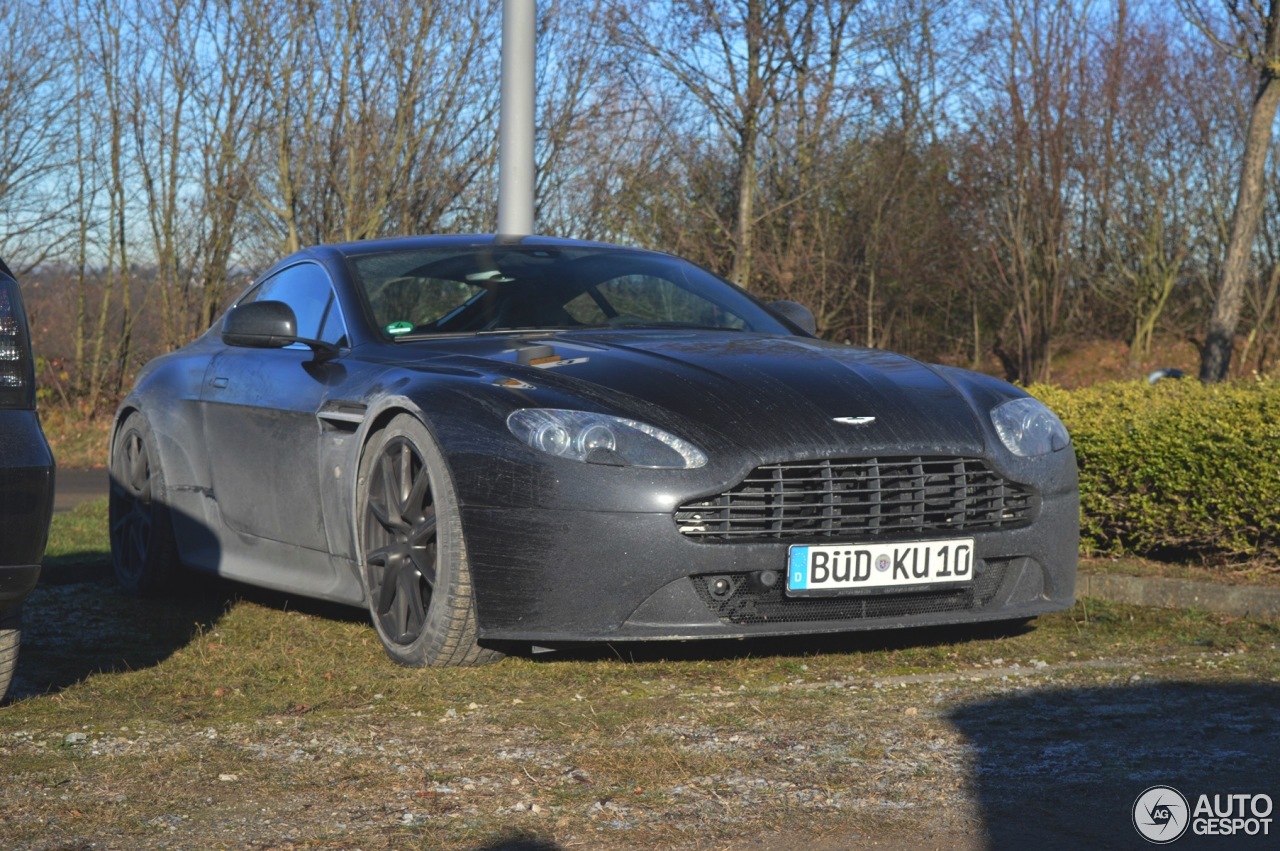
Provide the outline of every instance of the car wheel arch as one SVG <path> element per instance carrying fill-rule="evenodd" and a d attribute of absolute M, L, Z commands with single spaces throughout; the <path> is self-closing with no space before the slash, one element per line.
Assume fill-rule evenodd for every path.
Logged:
<path fill-rule="evenodd" d="M 158 462 L 164 473 L 163 489 L 157 497 L 167 505 L 174 505 L 174 487 L 179 484 L 186 485 L 199 481 L 188 452 L 179 444 L 170 438 L 164 422 L 157 423 L 151 412 L 140 403 L 126 401 L 116 412 L 108 445 L 108 470 L 122 430 L 132 414 L 137 414 L 145 419 L 153 436 Z"/>
<path fill-rule="evenodd" d="M 133 414 L 139 414 L 145 418 L 146 414 L 142 411 L 141 407 L 135 404 L 124 404 L 116 412 L 110 434 L 107 455 L 107 466 L 109 477 L 111 473 L 111 462 L 115 455 L 120 437 L 126 423 Z"/>
<path fill-rule="evenodd" d="M 109 454 L 114 451 L 115 446 L 125 422 L 134 413 L 141 413 L 141 407 L 135 404 L 124 404 L 115 413 L 109 440 L 108 449 Z"/>

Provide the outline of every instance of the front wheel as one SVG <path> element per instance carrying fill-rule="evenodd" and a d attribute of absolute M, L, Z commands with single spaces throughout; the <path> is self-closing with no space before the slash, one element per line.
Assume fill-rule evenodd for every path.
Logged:
<path fill-rule="evenodd" d="M 361 465 L 358 513 L 363 572 L 373 625 L 388 655 L 399 664 L 413 667 L 478 665 L 496 661 L 503 654 L 478 646 L 476 635 L 476 615 L 457 499 L 444 459 L 425 426 L 413 416 L 400 415 L 373 437 Z"/>

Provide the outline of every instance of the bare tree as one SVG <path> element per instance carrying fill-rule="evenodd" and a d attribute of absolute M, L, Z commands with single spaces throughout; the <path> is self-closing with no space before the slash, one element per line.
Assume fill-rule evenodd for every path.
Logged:
<path fill-rule="evenodd" d="M 537 115 L 535 217 L 540 229 L 559 234 L 598 235 L 600 207 L 591 207 L 592 188 L 607 183 L 618 162 L 628 157 L 626 137 L 636 120 L 635 100 L 626 93 L 626 80 L 611 67 L 603 0 L 564 0 L 543 5 L 539 12 L 537 43 Z"/>
<path fill-rule="evenodd" d="M 734 204 L 732 219 L 721 224 L 732 245 L 731 280 L 748 287 L 752 278 L 752 253 L 759 171 L 759 144 L 774 119 L 774 106 L 790 92 L 795 68 L 793 49 L 795 36 L 807 28 L 819 4 L 787 0 L 701 0 L 676 5 L 616 3 L 612 6 L 613 38 L 620 47 L 651 62 L 701 108 L 703 116 L 716 130 L 732 155 Z"/>
<path fill-rule="evenodd" d="M 119 390 L 131 361 L 133 324 L 133 271 L 130 265 L 130 241 L 131 177 L 127 155 L 129 101 L 128 81 L 138 76 L 137 53 L 128 35 L 128 13 L 119 0 L 76 0 L 71 8 L 68 27 L 85 57 L 83 87 L 77 96 L 87 100 L 85 115 L 92 124 L 81 153 L 88 161 L 106 199 L 95 196 L 95 206 L 81 209 L 91 222 L 85 233 L 98 237 L 92 249 L 99 260 L 103 281 L 90 337 L 81 348 L 85 362 L 79 364 L 86 409 L 91 418 Z M 106 219 L 104 228 L 98 220 L 100 216 Z"/>
<path fill-rule="evenodd" d="M 862 36 L 853 3 L 815 2 L 805 15 L 797 18 L 784 48 L 790 64 L 787 96 L 776 101 L 773 119 L 760 135 L 764 162 L 760 209 L 753 223 L 760 232 L 753 254 L 761 294 L 801 301 L 813 309 L 820 330 L 841 333 L 856 296 L 856 273 L 852 273 L 837 198 L 851 176 L 846 167 L 849 141 L 857 133 L 849 126 L 858 101 L 850 64 L 856 42 Z"/>
<path fill-rule="evenodd" d="M 133 159 L 138 165 L 156 274 L 154 282 L 159 288 L 162 338 L 167 348 L 186 342 L 186 328 L 178 329 L 186 306 L 180 303 L 180 289 L 190 274 L 181 215 L 183 203 L 181 193 L 197 175 L 187 173 L 184 150 L 188 137 L 200 129 L 191 122 L 190 105 L 198 73 L 195 53 L 198 13 L 192 0 L 161 0 L 143 9 L 136 23 L 135 48 L 141 55 L 138 72 L 120 83 L 127 89 L 123 96 L 133 144 Z"/>
<path fill-rule="evenodd" d="M 256 31 L 242 20 L 236 4 L 201 0 L 159 0 L 137 17 L 136 50 L 140 55 L 139 72 L 129 83 L 129 119 L 150 244 L 148 253 L 156 271 L 151 285 L 159 290 L 161 336 L 166 348 L 180 345 L 208 326 L 225 296 L 251 167 L 263 133 L 257 110 L 264 98 L 253 68 L 264 46 L 255 40 Z"/>
<path fill-rule="evenodd" d="M 1248 368 L 1251 354 L 1257 354 L 1253 361 L 1253 371 L 1259 374 L 1266 374 L 1280 355 L 1280 172 L 1280 162 L 1273 156 L 1270 161 L 1269 187 L 1265 210 L 1259 224 L 1259 247 L 1266 273 L 1256 277 L 1245 293 L 1245 311 L 1252 321 L 1238 356 L 1238 363 L 1241 368 Z"/>
<path fill-rule="evenodd" d="M 1073 293 L 1072 198 L 1080 194 L 1079 136 L 1088 119 L 1082 114 L 1091 97 L 1088 82 L 1089 4 L 1062 4 L 1045 0 L 995 0 L 980 5 L 988 15 L 987 43 L 1000 48 L 987 50 L 991 106 L 978 108 L 984 119 L 977 129 L 983 188 L 975 195 L 976 211 L 989 229 L 993 295 L 1009 307 L 1001 334 L 996 337 L 995 350 L 1011 380 L 1044 381 L 1050 377 L 1052 350 Z"/>
<path fill-rule="evenodd" d="M 1235 206 L 1220 280 L 1201 356 L 1200 380 L 1206 382 L 1222 381 L 1227 377 L 1247 279 L 1251 272 L 1251 257 L 1258 222 L 1264 207 L 1266 167 L 1277 109 L 1280 105 L 1280 0 L 1244 2 L 1237 0 L 1222 0 L 1218 15 L 1211 12 L 1200 0 L 1177 0 L 1185 14 L 1213 43 L 1228 55 L 1245 62 L 1256 71 L 1257 81 L 1245 139 Z"/>
<path fill-rule="evenodd" d="M 1096 43 L 1092 108 L 1099 118 L 1096 131 L 1082 138 L 1083 159 L 1090 164 L 1076 240 L 1082 268 L 1093 270 L 1086 283 L 1098 323 L 1108 323 L 1107 309 L 1123 320 L 1110 326 L 1127 337 L 1131 365 L 1137 366 L 1150 352 L 1162 315 L 1184 274 L 1184 267 L 1192 249 L 1193 217 L 1201 214 L 1195 199 L 1195 127 L 1183 105 L 1187 81 L 1195 79 L 1194 56 L 1181 45 L 1174 21 L 1144 13 L 1123 0 L 1111 7 L 1108 33 Z"/>
<path fill-rule="evenodd" d="M 192 102 L 199 132 L 195 134 L 199 156 L 196 165 L 201 191 L 191 215 L 193 239 L 191 270 L 186 281 L 177 281 L 181 289 L 191 286 L 196 290 L 186 298 L 191 334 L 208 327 L 234 287 L 233 264 L 246 259 L 237 255 L 237 246 L 244 232 L 244 209 L 249 198 L 250 176 L 266 137 L 262 112 L 267 96 L 255 82 L 262 78 L 255 71 L 267 46 L 258 40 L 259 31 L 246 20 L 235 2 L 203 4 L 197 33 L 210 48 L 207 61 L 201 63 L 193 89 Z"/>
<path fill-rule="evenodd" d="M 75 104 L 67 96 L 69 57 L 63 51 L 68 43 L 60 37 L 60 22 L 53 8 L 33 3 L 0 3 L 0 32 L 4 32 L 4 49 L 0 53 L 0 172 L 0 253 L 18 272 L 25 272 L 66 247 L 74 230 L 65 226 L 75 200 L 58 190 L 73 164 L 74 148 L 68 117 Z"/>
<path fill-rule="evenodd" d="M 85 44 L 85 25 L 87 21 L 87 8 L 83 0 L 69 0 L 63 7 L 65 41 L 75 47 L 72 51 L 72 75 L 69 86 L 72 108 L 69 115 L 73 140 L 72 154 L 75 233 L 73 246 L 75 271 L 71 353 L 72 360 L 71 391 L 78 396 L 86 391 L 88 368 L 86 344 L 89 326 L 90 274 L 89 268 L 92 233 L 97 199 L 100 193 L 101 181 L 95 157 L 101 122 L 93 103 L 90 64 L 87 50 L 81 49 Z"/>
<path fill-rule="evenodd" d="M 254 209 L 275 248 L 291 252 L 308 243 L 362 239 L 394 233 L 439 229 L 453 216 L 469 217 L 474 206 L 462 200 L 493 162 L 497 136 L 490 133 L 497 106 L 496 63 L 484 61 L 495 42 L 496 4 L 477 0 L 447 4 L 391 0 L 373 5 L 357 0 L 251 0 L 263 45 L 274 45 L 259 69 L 261 85 L 267 97 L 264 121 L 273 128 L 273 144 L 263 147 L 263 177 L 253 186 Z"/>

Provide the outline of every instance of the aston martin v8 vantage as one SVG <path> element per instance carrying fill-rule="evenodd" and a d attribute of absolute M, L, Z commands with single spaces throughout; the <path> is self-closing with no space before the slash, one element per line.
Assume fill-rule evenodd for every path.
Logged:
<path fill-rule="evenodd" d="M 1078 475 L 1069 435 L 1052 411 L 1014 386 L 977 373 L 922 363 L 885 351 L 827 343 L 812 335 L 812 315 L 795 303 L 766 304 L 687 261 L 656 252 L 558 239 L 453 236 L 373 241 L 308 248 L 271 267 L 200 339 L 147 365 L 117 413 L 111 445 L 111 534 L 115 572 L 125 589 L 145 595 L 173 580 L 179 565 L 297 594 L 368 607 L 377 634 L 392 659 L 407 665 L 472 664 L 492 660 L 508 645 L 787 635 L 1033 617 L 1073 602 L 1078 534 Z"/>

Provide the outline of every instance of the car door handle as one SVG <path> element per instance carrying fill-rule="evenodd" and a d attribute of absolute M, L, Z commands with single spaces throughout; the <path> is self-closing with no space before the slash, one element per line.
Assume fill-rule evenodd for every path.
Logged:
<path fill-rule="evenodd" d="M 215 377 L 210 382 L 213 387 L 217 389 L 224 389 L 228 386 L 229 382 L 228 378 L 222 377 Z"/>

